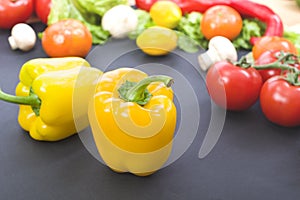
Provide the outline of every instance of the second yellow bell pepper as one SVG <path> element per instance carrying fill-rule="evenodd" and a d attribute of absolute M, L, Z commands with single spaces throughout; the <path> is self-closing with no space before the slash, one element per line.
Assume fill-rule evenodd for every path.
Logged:
<path fill-rule="evenodd" d="M 173 93 L 170 87 L 173 81 L 169 76 L 148 76 L 142 71 L 130 68 L 121 68 L 116 70 L 104 73 L 96 88 L 95 94 L 90 104 L 88 114 L 93 134 L 98 151 L 105 162 L 112 170 L 119 172 L 129 172 L 141 176 L 149 175 L 161 168 L 168 158 L 172 148 L 172 140 L 174 135 L 176 124 L 176 108 L 173 102 Z"/>
<path fill-rule="evenodd" d="M 78 82 L 78 75 L 83 74 L 86 76 L 91 75 L 95 76 L 96 75 L 100 76 L 102 72 L 95 68 L 91 68 L 89 64 L 85 59 L 77 57 L 68 57 L 64 58 L 41 58 L 28 61 L 22 67 L 19 75 L 20 81 L 16 88 L 16 96 L 6 94 L 0 90 L 0 99 L 9 102 L 20 104 L 18 119 L 19 124 L 24 130 L 29 131 L 30 136 L 35 140 L 44 141 L 56 141 L 64 139 L 78 132 L 75 122 L 73 110 L 73 96 L 75 87 L 92 87 L 91 85 L 93 81 L 88 78 L 81 82 Z M 86 110 L 82 109 L 83 113 L 75 113 L 79 117 L 87 113 L 87 106 Z M 84 127 L 88 126 L 88 122 L 81 127 Z M 83 101 L 81 106 L 86 106 Z"/>

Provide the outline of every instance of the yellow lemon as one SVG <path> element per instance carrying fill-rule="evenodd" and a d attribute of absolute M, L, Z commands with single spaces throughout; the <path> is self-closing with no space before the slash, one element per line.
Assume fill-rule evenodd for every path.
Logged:
<path fill-rule="evenodd" d="M 163 27 L 157 26 L 153 26 L 143 31 L 138 37 L 136 41 L 137 46 L 145 53 L 149 55 L 156 56 L 164 55 L 175 49 L 177 46 L 177 34 L 171 29 Z"/>
<path fill-rule="evenodd" d="M 179 6 L 175 3 L 171 1 L 156 1 L 151 7 L 149 12 L 151 17 L 153 21 L 156 25 L 166 27 L 171 29 L 175 28 L 178 24 L 182 16 L 182 12 Z"/>

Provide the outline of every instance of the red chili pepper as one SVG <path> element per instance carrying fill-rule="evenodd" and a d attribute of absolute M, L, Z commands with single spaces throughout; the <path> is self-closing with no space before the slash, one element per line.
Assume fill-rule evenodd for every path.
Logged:
<path fill-rule="evenodd" d="M 171 0 L 174 2 L 180 7 L 183 13 L 189 13 L 195 11 L 203 13 L 209 8 L 216 5 L 226 5 L 231 7 L 238 11 L 243 17 L 247 17 L 256 18 L 266 24 L 266 30 L 264 36 L 283 36 L 283 24 L 280 17 L 272 10 L 268 7 L 264 5 L 260 4 L 247 0 Z M 136 0 L 136 4 L 137 8 L 149 11 L 153 3 L 159 0 Z M 260 38 L 254 37 L 250 39 L 251 44 L 253 44 Z"/>
<path fill-rule="evenodd" d="M 240 2 L 242 1 L 235 0 L 231 2 L 231 7 L 232 7 L 237 10 L 240 14 L 246 17 L 253 17 L 258 19 L 266 24 L 266 30 L 264 34 L 264 36 L 277 36 L 282 37 L 284 29 L 283 28 L 283 24 L 280 17 L 275 13 L 268 7 L 264 5 L 249 1 L 243 1 L 243 3 Z M 251 44 L 253 44 L 260 38 L 253 37 L 249 40 Z"/>

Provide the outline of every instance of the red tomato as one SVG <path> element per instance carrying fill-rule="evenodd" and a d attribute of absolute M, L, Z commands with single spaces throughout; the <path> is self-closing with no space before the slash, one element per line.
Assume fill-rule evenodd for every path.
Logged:
<path fill-rule="evenodd" d="M 266 51 L 261 54 L 259 58 L 255 61 L 255 65 L 265 65 L 273 63 L 279 59 L 277 58 L 281 55 L 280 51 L 275 52 L 271 51 Z M 274 76 L 279 75 L 286 73 L 286 70 L 282 70 L 277 68 L 263 69 L 259 69 L 255 68 L 258 70 L 262 77 L 264 83 L 267 79 L 268 79 Z M 300 68 L 299 67 L 299 62 L 297 58 L 295 56 L 293 64 L 288 64 L 292 67 Z"/>
<path fill-rule="evenodd" d="M 282 126 L 291 127 L 300 125 L 300 100 L 299 102 L 300 96 L 300 87 L 292 85 L 280 76 L 276 76 L 267 80 L 264 84 L 261 90 L 260 97 L 260 104 L 263 112 L 267 119 L 274 123 Z"/>
<path fill-rule="evenodd" d="M 262 79 L 258 71 L 250 67 L 246 69 L 236 66 L 229 62 L 225 61 L 221 61 L 216 63 L 210 67 L 207 73 L 206 80 L 207 89 L 209 94 L 214 102 L 221 107 L 228 110 L 239 111 L 245 110 L 252 106 L 257 100 L 259 96 L 260 90 L 263 84 Z"/>
<path fill-rule="evenodd" d="M 29 19 L 33 12 L 34 7 L 33 4 L 33 0 L 1 0 L 0 3 L 0 28 L 8 29 L 12 28 L 15 24 L 19 23 L 24 22 Z"/>
<path fill-rule="evenodd" d="M 51 0 L 35 0 L 35 10 L 36 14 L 41 21 L 46 24 L 47 24 L 48 18 L 49 12 L 50 14 L 51 6 Z"/>
<path fill-rule="evenodd" d="M 266 51 L 267 52 L 263 52 L 260 56 L 255 62 L 255 65 L 263 65 L 272 63 L 276 61 L 277 60 L 276 56 L 280 54 L 280 52 L 276 52 Z M 258 70 L 264 82 L 271 77 L 276 75 L 280 75 L 281 73 L 281 69 L 264 69 L 262 70 Z"/>
<path fill-rule="evenodd" d="M 276 52 L 277 51 L 282 51 L 292 53 L 296 55 L 298 54 L 297 49 L 293 43 L 286 39 L 282 37 L 274 36 L 264 36 L 255 43 L 252 49 L 253 58 L 256 60 L 258 59 L 263 52 L 268 51 Z"/>
<path fill-rule="evenodd" d="M 218 6 L 213 6 L 208 9 L 204 12 L 203 17 L 201 23 L 201 30 L 206 39 L 210 39 L 215 36 L 223 36 L 231 40 L 238 36 L 242 28 L 242 18 L 238 12 L 234 9 L 228 6 L 222 5 L 216 5 Z"/>
<path fill-rule="evenodd" d="M 51 57 L 55 57 L 76 56 L 85 57 L 91 49 L 92 45 L 92 36 L 90 32 L 84 24 L 78 20 L 72 19 L 65 19 L 48 26 L 45 30 L 42 35 L 42 46 L 47 55 Z"/>

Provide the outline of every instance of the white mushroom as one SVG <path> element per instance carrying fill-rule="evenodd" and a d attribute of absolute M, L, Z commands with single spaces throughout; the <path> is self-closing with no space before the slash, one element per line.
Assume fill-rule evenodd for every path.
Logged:
<path fill-rule="evenodd" d="M 136 13 L 135 10 L 128 5 L 118 5 L 113 7 L 105 13 L 102 19 L 102 25 L 103 29 L 109 31 L 112 37 L 117 38 L 123 38 L 127 36 L 129 32 L 133 31 L 136 29 L 138 22 L 138 18 Z"/>
<path fill-rule="evenodd" d="M 203 71 L 206 71 L 210 66 L 219 61 L 225 60 L 236 61 L 238 57 L 236 49 L 230 40 L 225 37 L 221 36 L 214 36 L 209 42 L 208 49 L 205 53 L 201 54 L 198 56 L 198 60 L 200 67 Z"/>
<path fill-rule="evenodd" d="M 34 46 L 36 42 L 36 34 L 32 27 L 27 24 L 23 23 L 19 23 L 14 26 L 11 31 L 11 35 L 8 39 L 10 45 L 13 50 L 19 49 L 23 51 L 27 51 L 31 50 Z"/>

